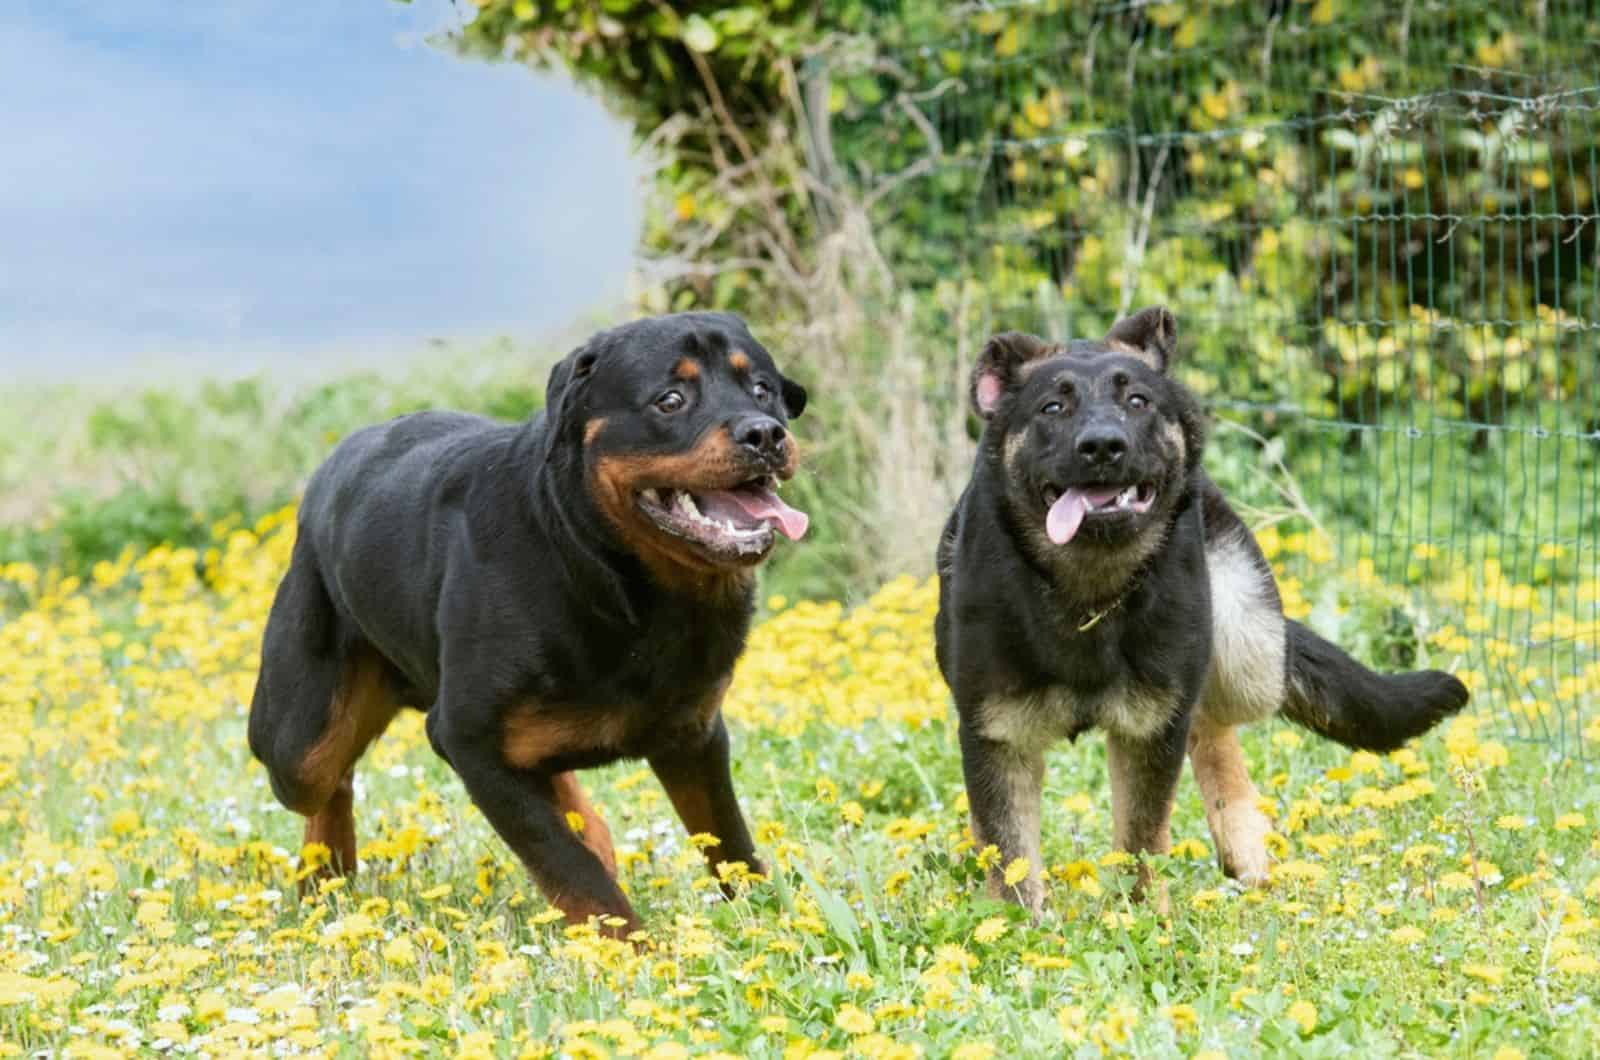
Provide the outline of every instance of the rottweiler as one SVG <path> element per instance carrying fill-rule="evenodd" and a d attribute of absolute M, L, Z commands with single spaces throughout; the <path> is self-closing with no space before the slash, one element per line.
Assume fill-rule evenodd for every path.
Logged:
<path fill-rule="evenodd" d="M 544 409 L 519 425 L 439 410 L 412 414 L 350 434 L 311 478 L 298 514 L 298 537 L 267 621 L 248 728 L 249 743 L 283 805 L 306 817 L 305 841 L 325 843 L 337 874 L 357 866 L 351 783 L 354 764 L 403 707 L 426 711 L 426 736 L 553 905 L 574 922 L 598 915 L 614 937 L 629 935 L 640 923 L 616 882 L 611 837 L 572 772 L 627 757 L 646 758 L 689 832 L 715 835 L 707 863 L 736 862 L 763 871 L 732 785 L 728 734 L 719 708 L 752 616 L 755 571 L 780 537 L 801 539 L 808 517 L 779 498 L 778 487 L 796 473 L 799 449 L 787 426 L 808 400 L 737 316 L 701 312 L 644 319 L 600 332 L 560 361 L 550 373 Z"/>
<path fill-rule="evenodd" d="M 1195 397 L 1168 373 L 1177 324 L 1166 309 L 1154 306 L 1117 322 L 1103 340 L 1056 344 L 1018 332 L 996 335 L 982 349 L 969 384 L 972 405 L 984 424 L 973 474 L 940 538 L 936 560 L 941 590 L 935 631 L 938 663 L 954 697 L 973 837 L 1001 852 L 989 889 L 1038 913 L 1044 902 L 1040 850 L 1042 753 L 1054 742 L 1097 726 L 1105 731 L 1116 847 L 1133 854 L 1168 850 L 1170 809 L 1187 748 L 1223 871 L 1255 885 L 1268 878 L 1267 821 L 1259 808 L 1234 727 L 1277 714 L 1352 748 L 1391 750 L 1464 707 L 1469 693 L 1455 677 L 1439 671 L 1378 675 L 1283 612 L 1274 576 L 1253 537 L 1201 466 L 1205 421 Z M 1028 858 L 1031 873 L 1016 887 L 1005 887 L 1001 871 L 1016 858 Z M 1142 858 L 1135 894 L 1149 881 Z"/>

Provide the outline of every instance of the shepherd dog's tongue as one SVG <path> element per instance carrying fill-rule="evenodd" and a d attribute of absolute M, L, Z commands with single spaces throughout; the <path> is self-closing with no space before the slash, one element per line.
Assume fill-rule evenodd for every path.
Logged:
<path fill-rule="evenodd" d="M 1046 527 L 1047 534 L 1052 542 L 1058 545 L 1065 545 L 1076 535 L 1090 506 L 1098 507 L 1111 502 L 1121 491 L 1116 488 L 1086 490 L 1074 487 L 1066 490 L 1051 506 L 1047 514 Z"/>
<path fill-rule="evenodd" d="M 755 488 L 747 487 L 729 491 L 715 491 L 697 494 L 700 510 L 709 517 L 747 523 L 749 519 L 768 521 L 787 538 L 797 541 L 806 533 L 810 518 L 804 513 L 785 504 L 772 489 L 763 487 Z"/>

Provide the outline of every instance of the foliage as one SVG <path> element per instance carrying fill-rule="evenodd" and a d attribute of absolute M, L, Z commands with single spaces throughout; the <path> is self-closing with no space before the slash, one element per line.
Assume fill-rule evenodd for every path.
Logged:
<path fill-rule="evenodd" d="M 1119 311 L 1154 300 L 1171 304 L 1196 341 L 1191 364 L 1238 403 L 1285 404 L 1311 416 L 1370 423 L 1420 397 L 1449 416 L 1491 421 L 1535 398 L 1595 405 L 1600 393 L 1584 361 L 1600 225 L 1594 222 L 1595 89 L 1574 80 L 1593 65 L 1594 12 L 1585 5 L 1435 4 L 1407 19 L 1376 3 L 1134 5 L 1043 3 L 948 9 L 939 31 L 918 34 L 886 59 L 871 91 L 851 91 L 834 124 L 838 150 L 867 172 L 896 172 L 937 147 L 940 163 L 924 181 L 884 204 L 874 218 L 901 280 L 949 305 L 966 284 L 1000 324 L 1082 334 L 1104 327 Z M 882 100 L 924 97 L 919 114 Z M 1456 62 L 1463 49 L 1476 53 L 1470 77 Z"/>

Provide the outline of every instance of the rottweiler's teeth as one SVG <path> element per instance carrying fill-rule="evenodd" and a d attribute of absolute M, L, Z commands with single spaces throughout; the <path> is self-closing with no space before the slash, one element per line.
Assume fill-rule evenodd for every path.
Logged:
<path fill-rule="evenodd" d="M 1127 488 L 1119 495 L 1116 502 L 1119 507 L 1125 507 L 1130 506 L 1137 500 L 1138 487 L 1135 485 Z"/>

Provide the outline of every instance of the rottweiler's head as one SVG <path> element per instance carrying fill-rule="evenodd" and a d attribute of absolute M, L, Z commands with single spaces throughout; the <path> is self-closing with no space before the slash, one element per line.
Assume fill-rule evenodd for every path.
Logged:
<path fill-rule="evenodd" d="M 1166 373 L 1176 339 L 1176 321 L 1166 309 L 1154 306 L 1117 322 L 1103 340 L 1056 344 L 1014 331 L 992 337 L 980 355 L 971 380 L 971 398 L 976 413 L 987 421 L 983 442 L 985 456 L 1001 475 L 1009 508 L 1024 531 L 1044 548 L 1061 549 L 1076 545 L 1118 546 L 1143 536 L 1170 517 L 1200 456 L 1204 438 L 1201 414 L 1192 395 Z"/>
<path fill-rule="evenodd" d="M 547 392 L 547 406 L 561 443 L 580 448 L 588 491 L 625 546 L 651 565 L 714 574 L 753 566 L 768 555 L 779 534 L 796 541 L 805 533 L 809 517 L 786 504 L 776 492 L 797 471 L 798 447 L 787 426 L 806 406 L 805 388 L 783 376 L 768 353 L 737 316 L 723 313 L 690 312 L 640 320 L 599 333 L 554 368 Z"/>

